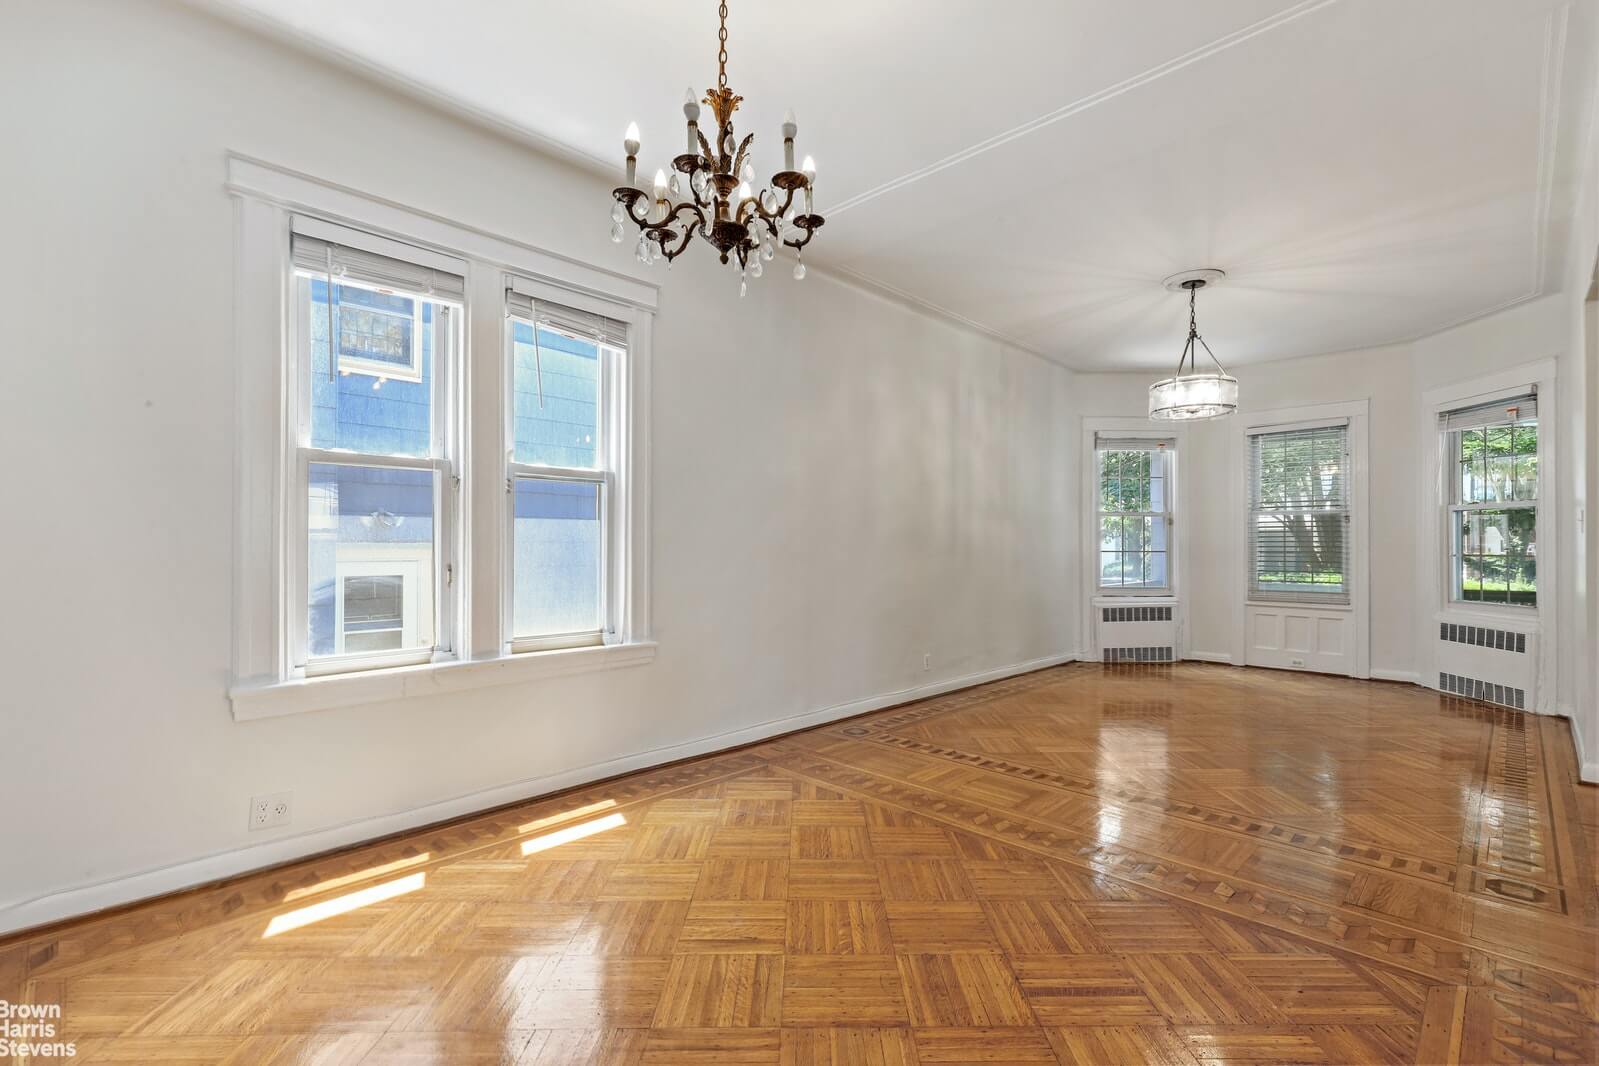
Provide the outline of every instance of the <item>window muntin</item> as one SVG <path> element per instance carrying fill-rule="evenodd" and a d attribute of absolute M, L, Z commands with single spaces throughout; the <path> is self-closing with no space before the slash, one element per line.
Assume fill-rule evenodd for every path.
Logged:
<path fill-rule="evenodd" d="M 1249 438 L 1249 470 L 1250 502 L 1248 520 L 1250 567 L 1249 595 L 1253 599 L 1344 604 L 1350 602 L 1350 558 L 1349 452 L 1347 423 L 1250 433 Z"/>
<path fill-rule="evenodd" d="M 296 338 L 296 472 L 304 531 L 288 608 L 294 621 L 293 667 L 313 675 L 426 660 L 454 643 L 446 620 L 454 567 L 447 548 L 454 486 L 453 428 L 447 414 L 448 385 L 459 348 L 460 305 L 436 299 L 423 292 L 380 286 L 360 276 L 321 273 L 305 267 L 296 232 L 295 302 Z M 371 255 L 364 261 L 381 265 L 394 261 Z"/>
<path fill-rule="evenodd" d="M 1449 598 L 1453 602 L 1525 607 L 1537 606 L 1537 502 L 1539 495 L 1539 440 L 1536 399 L 1529 395 L 1445 413 L 1441 419 L 1450 469 L 1448 530 L 1450 558 Z"/>
<path fill-rule="evenodd" d="M 626 368 L 627 340 L 625 325 L 577 309 L 524 295 L 512 290 L 507 295 L 511 395 L 508 416 L 508 488 L 510 492 L 509 593 L 506 618 L 509 649 L 519 651 L 600 643 L 617 628 L 617 548 L 611 527 L 620 443 L 611 402 L 620 393 Z"/>
<path fill-rule="evenodd" d="M 1169 590 L 1170 586 L 1171 485 L 1170 472 L 1170 449 L 1162 442 L 1116 441 L 1096 447 L 1096 468 L 1098 476 L 1098 587 L 1105 592 Z"/>

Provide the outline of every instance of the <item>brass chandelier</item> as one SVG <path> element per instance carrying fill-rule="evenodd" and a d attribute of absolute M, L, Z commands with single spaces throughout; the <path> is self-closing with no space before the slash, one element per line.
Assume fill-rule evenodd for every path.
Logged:
<path fill-rule="evenodd" d="M 611 241 L 620 243 L 624 236 L 623 218 L 633 221 L 639 232 L 636 254 L 640 262 L 674 261 L 697 234 L 719 252 L 721 263 L 737 265 L 740 276 L 740 295 L 745 294 L 747 277 L 761 277 L 764 263 L 773 260 L 779 245 L 794 249 L 798 257 L 792 276 L 804 278 L 803 250 L 825 220 L 814 212 L 814 164 L 808 155 L 798 171 L 794 166 L 796 126 L 792 110 L 785 115 L 783 126 L 785 169 L 771 176 L 770 187 L 754 193 L 750 187 L 755 171 L 748 155 L 754 134 L 736 140 L 731 118 L 742 100 L 727 85 L 727 3 L 719 6 L 718 85 L 703 96 L 716 118 L 714 146 L 699 129 L 700 104 L 691 88 L 686 94 L 683 109 L 686 120 L 686 151 L 672 159 L 670 180 L 664 170 L 657 170 L 649 192 L 636 186 L 637 157 L 640 146 L 637 124 L 630 124 L 625 135 L 626 184 L 613 190 Z"/>

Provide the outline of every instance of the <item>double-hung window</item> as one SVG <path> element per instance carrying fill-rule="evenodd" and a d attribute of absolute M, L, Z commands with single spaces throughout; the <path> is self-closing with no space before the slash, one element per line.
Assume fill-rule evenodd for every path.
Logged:
<path fill-rule="evenodd" d="M 508 562 L 511 586 L 505 621 L 508 647 L 515 652 L 613 641 L 620 625 L 619 564 L 621 549 L 616 515 L 618 462 L 625 449 L 621 403 L 628 345 L 627 323 L 546 296 L 538 283 L 514 278 L 507 290 L 509 374 L 507 433 L 507 489 L 511 496 Z"/>
<path fill-rule="evenodd" d="M 1172 441 L 1166 440 L 1125 439 L 1101 437 L 1096 439 L 1096 467 L 1098 475 L 1098 527 L 1099 531 L 1098 584 L 1101 594 L 1165 592 L 1171 589 L 1172 499 Z"/>
<path fill-rule="evenodd" d="M 1249 599 L 1272 601 L 1337 604 L 1350 603 L 1351 567 L 1349 480 L 1350 461 L 1348 420 L 1248 431 L 1249 539 Z"/>
<path fill-rule="evenodd" d="M 457 423 L 453 415 L 464 293 L 464 262 L 313 220 L 296 218 L 291 237 L 291 375 L 293 401 L 290 470 L 288 617 L 292 666 L 307 675 L 425 662 L 452 646 Z"/>
<path fill-rule="evenodd" d="M 229 190 L 236 197 L 237 441 L 232 709 L 239 721 L 650 663 L 649 399 L 655 286 L 241 156 L 228 158 Z"/>
<path fill-rule="evenodd" d="M 1439 430 L 1445 440 L 1450 578 L 1449 599 L 1459 602 L 1535 607 L 1537 603 L 1537 539 L 1539 480 L 1537 396 L 1531 392 L 1440 413 Z"/>

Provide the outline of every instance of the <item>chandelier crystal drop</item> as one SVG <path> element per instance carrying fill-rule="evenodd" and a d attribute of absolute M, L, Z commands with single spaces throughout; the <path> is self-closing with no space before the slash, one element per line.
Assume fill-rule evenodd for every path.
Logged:
<path fill-rule="evenodd" d="M 1224 276 L 1222 271 L 1206 269 L 1187 272 L 1167 279 L 1167 288 L 1187 290 L 1190 300 L 1190 319 L 1188 336 L 1174 376 L 1154 383 L 1149 389 L 1148 417 L 1153 420 L 1174 421 L 1196 421 L 1228 416 L 1236 410 L 1238 401 L 1238 382 L 1224 370 L 1197 330 L 1196 292 Z M 1202 346 L 1216 370 L 1200 372 L 1197 367 L 1197 352 Z"/>
<path fill-rule="evenodd" d="M 750 155 L 754 134 L 737 139 L 731 119 L 742 98 L 727 87 L 727 3 L 719 6 L 718 85 L 698 101 L 692 89 L 685 94 L 686 150 L 671 161 L 672 177 L 659 169 L 649 190 L 637 185 L 638 126 L 630 123 L 624 138 L 625 184 L 613 190 L 613 226 L 620 227 L 623 213 L 640 230 L 638 259 L 645 264 L 664 258 L 670 264 L 698 235 L 717 251 L 723 264 L 733 263 L 739 269 L 741 296 L 748 276 L 761 277 L 760 259 L 771 260 L 779 243 L 798 252 L 806 246 L 825 220 L 814 211 L 815 164 L 808 155 L 796 170 L 794 142 L 797 127 L 791 110 L 783 120 L 784 169 L 771 176 L 769 188 L 753 191 L 754 167 Z M 699 129 L 700 102 L 710 107 L 715 119 L 714 143 Z M 802 261 L 793 270 L 796 280 L 805 277 Z M 620 229 L 613 228 L 612 241 L 620 241 Z M 686 195 L 681 175 L 687 175 Z"/>

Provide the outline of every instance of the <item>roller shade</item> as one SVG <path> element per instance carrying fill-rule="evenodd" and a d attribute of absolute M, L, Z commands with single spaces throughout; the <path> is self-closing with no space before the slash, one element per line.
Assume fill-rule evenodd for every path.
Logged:
<path fill-rule="evenodd" d="M 1249 433 L 1248 457 L 1250 565 L 1250 598 L 1291 602 L 1347 604 L 1350 600 L 1351 568 L 1348 432 L 1347 420 L 1326 424 Z"/>
<path fill-rule="evenodd" d="M 1478 428 L 1493 425 L 1506 425 L 1516 422 L 1536 421 L 1538 415 L 1536 391 L 1528 393 L 1440 413 L 1439 419 L 1440 429 L 1453 431 Z M 1510 409 L 1516 409 L 1513 416 Z"/>
<path fill-rule="evenodd" d="M 512 317 L 535 323 L 541 327 L 552 329 L 578 340 L 598 341 L 612 347 L 626 348 L 628 326 L 626 322 L 545 300 L 539 300 L 509 287 L 506 291 L 507 314 Z"/>
<path fill-rule="evenodd" d="M 313 275 L 332 275 L 335 282 L 347 282 L 417 294 L 460 303 L 465 299 L 465 262 L 435 252 L 312 219 L 295 218 L 291 238 L 291 258 L 295 269 Z"/>

